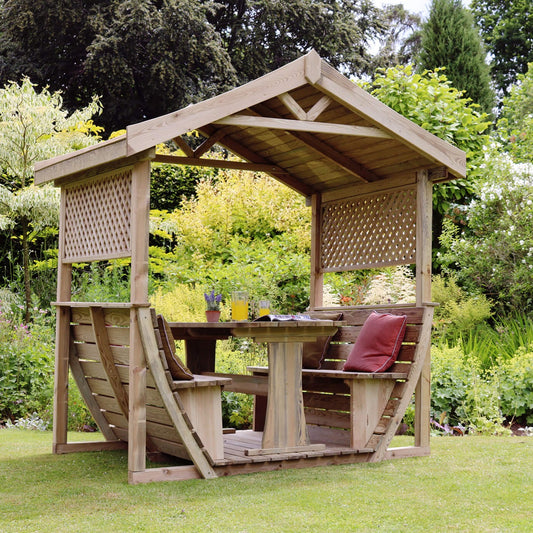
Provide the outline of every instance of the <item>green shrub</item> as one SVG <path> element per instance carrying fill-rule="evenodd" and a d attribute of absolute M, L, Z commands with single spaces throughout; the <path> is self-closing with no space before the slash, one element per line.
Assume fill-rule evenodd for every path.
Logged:
<path fill-rule="evenodd" d="M 204 180 L 198 184 L 195 197 L 184 201 L 180 208 L 171 213 L 151 212 L 151 231 L 163 239 L 164 235 L 175 246 L 172 254 L 164 256 L 165 267 L 159 266 L 159 271 L 168 283 L 193 286 L 209 289 L 214 288 L 228 303 L 232 290 L 247 290 L 252 300 L 269 299 L 276 313 L 302 312 L 308 306 L 309 288 L 310 210 L 301 196 L 272 179 L 261 175 L 234 171 L 219 173 L 216 181 Z"/>
<path fill-rule="evenodd" d="M 72 285 L 73 289 L 72 299 L 75 301 L 96 302 L 126 302 L 130 300 L 130 295 L 129 272 L 130 272 L 129 259 L 125 260 L 118 260 L 98 262 L 87 264 L 73 270 L 73 281 Z"/>
<path fill-rule="evenodd" d="M 501 360 L 495 371 L 498 381 L 502 413 L 509 419 L 514 419 L 520 423 L 529 425 L 533 425 L 533 343 L 528 349 L 520 348 L 513 357 L 506 360 Z"/>
<path fill-rule="evenodd" d="M 441 341 L 445 340 L 452 345 L 459 339 L 467 336 L 480 325 L 487 321 L 492 316 L 491 304 L 485 296 L 480 294 L 471 295 L 459 287 L 453 275 L 447 278 L 437 275 L 432 278 L 432 299 L 440 304 L 435 310 L 435 333 L 439 336 Z"/>
<path fill-rule="evenodd" d="M 431 350 L 431 417 L 439 421 L 445 412 L 450 425 L 457 425 L 466 419 L 464 404 L 468 388 L 471 384 L 472 374 L 471 366 L 466 361 L 460 346 L 450 347 L 443 346 L 439 347 L 433 346 Z"/>
<path fill-rule="evenodd" d="M 8 315 L 0 312 L 0 420 L 10 419 L 14 420 L 35 413 L 40 416 L 51 404 L 53 393 L 53 380 L 54 348 L 51 341 L 53 334 L 49 328 L 41 327 L 39 333 L 35 333 L 26 326 L 13 321 Z"/>
<path fill-rule="evenodd" d="M 470 433 L 486 435 L 502 435 L 509 432 L 503 427 L 504 419 L 501 412 L 497 385 L 495 381 L 488 376 L 483 377 L 476 368 L 472 373 L 470 385 L 468 388 L 464 404 L 464 408 L 466 415 L 464 422 Z"/>
<path fill-rule="evenodd" d="M 479 362 L 473 356 L 465 356 L 460 346 L 450 347 L 432 347 L 431 412 L 432 419 L 439 421 L 445 421 L 452 426 L 462 426 L 471 433 L 490 434 L 501 434 L 503 430 L 502 424 L 504 420 L 500 410 L 497 384 L 491 376 L 483 374 Z"/>
<path fill-rule="evenodd" d="M 223 426 L 238 429 L 248 429 L 252 427 L 253 419 L 253 397 L 250 395 L 231 392 L 222 392 L 222 412 Z"/>
<path fill-rule="evenodd" d="M 168 321 L 179 321 L 186 322 L 205 321 L 205 308 L 206 308 L 203 291 L 191 284 L 177 284 L 170 290 L 165 290 L 164 286 L 157 289 L 150 299 L 157 312 L 163 314 Z"/>

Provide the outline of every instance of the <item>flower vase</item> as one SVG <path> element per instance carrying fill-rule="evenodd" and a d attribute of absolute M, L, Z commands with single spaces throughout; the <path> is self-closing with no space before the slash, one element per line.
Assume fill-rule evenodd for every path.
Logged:
<path fill-rule="evenodd" d="M 206 318 L 207 322 L 212 322 L 210 323 L 218 322 L 220 318 L 221 311 L 213 310 L 207 310 L 205 311 L 206 315 Z"/>

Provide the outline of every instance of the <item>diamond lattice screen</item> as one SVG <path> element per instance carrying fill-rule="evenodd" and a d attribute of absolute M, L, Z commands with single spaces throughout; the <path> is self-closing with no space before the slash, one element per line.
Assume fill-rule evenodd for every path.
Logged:
<path fill-rule="evenodd" d="M 322 239 L 321 268 L 323 272 L 349 270 L 394 265 L 415 263 L 416 231 L 416 190 L 410 189 L 383 193 L 325 204 L 322 210 Z"/>
<path fill-rule="evenodd" d="M 63 262 L 67 263 L 102 260 L 129 256 L 131 248 L 130 241 L 131 189 L 132 169 L 123 169 L 113 173 L 87 181 L 81 184 L 66 188 L 65 193 L 65 220 L 64 255 Z"/>

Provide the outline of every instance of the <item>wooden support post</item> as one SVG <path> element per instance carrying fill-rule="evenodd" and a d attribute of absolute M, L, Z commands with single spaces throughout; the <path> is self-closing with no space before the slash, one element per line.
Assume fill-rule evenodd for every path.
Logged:
<path fill-rule="evenodd" d="M 146 305 L 148 301 L 148 249 L 149 227 L 150 175 L 150 161 L 140 161 L 134 165 L 132 175 L 131 222 L 131 301 L 133 305 L 130 311 L 130 315 L 129 408 L 128 441 L 128 467 L 130 481 L 134 472 L 144 471 L 146 466 L 146 363 L 139 328 L 137 312 L 135 305 Z"/>
<path fill-rule="evenodd" d="M 308 433 L 306 428 L 305 415 L 302 394 L 302 376 L 301 372 L 303 343 L 270 342 L 268 346 L 269 371 L 267 409 L 262 444 L 263 449 L 282 449 L 306 446 L 310 444 Z"/>
<path fill-rule="evenodd" d="M 417 209 L 416 232 L 416 302 L 418 306 L 431 301 L 432 238 L 432 184 L 427 170 L 417 172 Z M 430 433 L 430 358 L 431 343 L 428 344 L 425 362 L 415 392 L 415 446 L 429 447 Z"/>
<path fill-rule="evenodd" d="M 350 389 L 350 412 L 351 416 L 350 439 L 350 446 L 355 449 L 361 449 L 366 448 L 369 441 L 372 436 L 385 408 L 395 384 L 392 380 L 365 379 L 359 380 L 355 379 L 345 380 Z"/>
<path fill-rule="evenodd" d="M 212 339 L 202 340 L 204 339 L 185 339 L 186 365 L 193 374 L 201 374 L 205 372 L 215 372 L 216 340 Z"/>
<path fill-rule="evenodd" d="M 311 243 L 311 262 L 310 285 L 310 309 L 312 310 L 323 305 L 323 275 L 320 268 L 321 264 L 322 232 L 322 207 L 321 194 L 319 193 L 311 196 L 312 216 Z"/>
<path fill-rule="evenodd" d="M 53 452 L 58 454 L 58 447 L 67 443 L 68 395 L 69 358 L 70 340 L 70 308 L 58 307 L 56 313 L 56 336 L 55 359 L 54 390 L 53 423 Z M 61 192 L 60 213 L 60 224 L 58 266 L 57 301 L 69 301 L 71 296 L 72 265 L 63 263 L 65 232 L 65 193 L 64 188 Z"/>

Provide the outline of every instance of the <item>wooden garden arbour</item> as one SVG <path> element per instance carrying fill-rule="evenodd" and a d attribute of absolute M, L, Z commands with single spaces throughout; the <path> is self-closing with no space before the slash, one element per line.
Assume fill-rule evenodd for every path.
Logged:
<path fill-rule="evenodd" d="M 52 182 L 61 189 L 61 204 L 57 302 L 70 302 L 72 263 L 131 257 L 131 301 L 123 304 L 130 310 L 129 471 L 143 471 L 146 442 L 143 408 L 139 408 L 145 389 L 144 358 L 135 309 L 148 307 L 148 258 L 150 162 L 231 168 L 264 172 L 306 196 L 312 211 L 311 292 L 310 309 L 321 308 L 324 272 L 404 264 L 416 264 L 416 306 L 422 306 L 431 301 L 431 236 L 432 184 L 466 176 L 465 154 L 401 116 L 344 77 L 312 51 L 288 65 L 236 89 L 172 113 L 128 127 L 124 135 L 88 148 L 36 164 L 35 184 Z M 105 444 L 88 446 L 68 445 L 66 435 L 70 309 L 59 305 L 57 313 L 55 397 L 54 402 L 54 450 L 59 453 L 72 450 L 105 448 Z M 416 389 L 415 449 L 429 450 L 429 356 Z M 203 157 L 214 144 L 221 145 L 241 158 L 243 162 L 213 160 Z M 155 145 L 172 139 L 184 151 L 183 157 L 156 154 Z M 196 129 L 206 140 L 195 149 L 188 145 L 183 136 Z"/>

